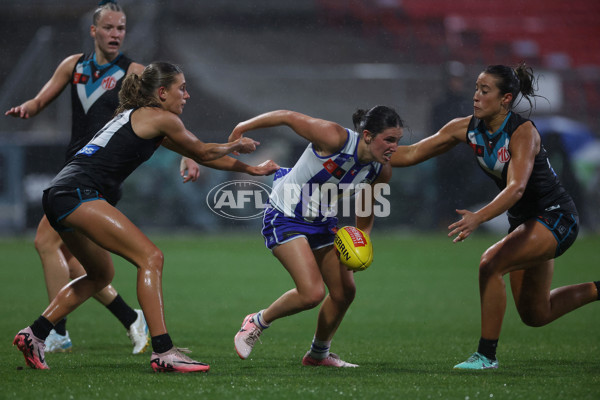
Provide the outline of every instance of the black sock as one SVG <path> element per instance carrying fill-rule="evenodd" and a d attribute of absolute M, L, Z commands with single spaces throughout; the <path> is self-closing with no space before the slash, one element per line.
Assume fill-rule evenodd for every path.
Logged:
<path fill-rule="evenodd" d="M 45 340 L 53 328 L 53 324 L 43 316 L 41 316 L 30 326 L 33 333 L 38 339 L 46 341 Z"/>
<path fill-rule="evenodd" d="M 128 330 L 130 326 L 137 318 L 137 313 L 122 299 L 120 295 L 117 295 L 115 299 L 108 305 L 106 306 L 115 316 L 123 325 Z"/>
<path fill-rule="evenodd" d="M 600 299 L 600 281 L 594 281 L 595 286 L 596 286 L 598 298 L 599 301 Z"/>
<path fill-rule="evenodd" d="M 62 319 L 62 320 L 57 323 L 54 327 L 54 329 L 58 335 L 65 336 L 66 334 L 66 323 L 67 319 L 65 318 Z"/>
<path fill-rule="evenodd" d="M 173 347 L 173 344 L 171 339 L 168 333 L 160 335 L 151 338 L 152 346 L 155 353 L 163 353 L 169 350 Z"/>
<path fill-rule="evenodd" d="M 487 340 L 489 339 L 480 338 L 478 349 L 477 351 L 481 354 L 492 360 L 496 360 L 496 349 L 498 342 L 498 340 Z"/>

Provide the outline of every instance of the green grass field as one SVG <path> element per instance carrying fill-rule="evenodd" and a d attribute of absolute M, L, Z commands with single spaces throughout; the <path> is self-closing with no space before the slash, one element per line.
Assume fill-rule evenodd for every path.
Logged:
<path fill-rule="evenodd" d="M 332 344 L 332 350 L 347 360 L 360 364 L 360 368 L 344 370 L 302 367 L 300 362 L 313 337 L 317 313 L 315 309 L 277 321 L 264 334 L 249 360 L 240 361 L 233 348 L 233 338 L 244 316 L 267 305 L 292 285 L 291 279 L 263 244 L 258 231 L 247 238 L 240 236 L 152 237 L 165 253 L 164 288 L 167 323 L 175 345 L 192 349 L 192 357 L 211 364 L 209 374 L 154 374 L 149 365 L 149 353 L 133 356 L 125 330 L 107 310 L 92 299 L 69 316 L 68 328 L 75 347 L 70 354 L 47 354 L 48 371 L 32 370 L 25 366 L 21 353 L 10 344 L 17 331 L 35 320 L 47 305 L 42 269 L 30 238 L 0 240 L 2 299 L 0 308 L 1 334 L 0 398 L 13 399 L 342 399 L 600 399 L 600 303 L 591 304 L 541 328 L 529 328 L 520 321 L 510 297 L 498 354 L 500 370 L 473 373 L 454 371 L 452 367 L 475 351 L 479 335 L 479 308 L 477 269 L 480 254 L 499 237 L 480 234 L 456 245 L 444 236 L 374 234 L 375 261 L 368 271 L 356 273 L 358 294 Z M 600 236 L 583 236 L 556 264 L 554 286 L 600 279 Z M 135 267 L 117 258 L 114 285 L 129 303 L 138 307 L 135 292 Z"/>

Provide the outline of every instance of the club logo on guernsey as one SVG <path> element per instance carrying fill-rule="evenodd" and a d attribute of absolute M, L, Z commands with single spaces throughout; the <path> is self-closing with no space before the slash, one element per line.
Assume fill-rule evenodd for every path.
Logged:
<path fill-rule="evenodd" d="M 507 163 L 510 159 L 510 154 L 507 148 L 506 147 L 502 147 L 498 150 L 497 155 L 498 161 L 502 163 Z"/>
<path fill-rule="evenodd" d="M 86 114 L 93 105 L 102 95 L 108 91 L 115 89 L 119 80 L 124 77 L 126 72 L 117 65 L 112 65 L 107 69 L 102 72 L 97 70 L 93 71 L 91 62 L 87 61 L 77 65 L 74 75 L 73 82 L 76 85 L 77 95 Z M 103 79 L 98 79 L 101 75 L 105 75 Z M 96 79 L 89 79 L 91 77 Z"/>
<path fill-rule="evenodd" d="M 102 81 L 102 85 L 101 85 L 104 90 L 111 90 L 115 88 L 117 83 L 116 79 L 112 76 L 111 76 L 104 78 Z"/>

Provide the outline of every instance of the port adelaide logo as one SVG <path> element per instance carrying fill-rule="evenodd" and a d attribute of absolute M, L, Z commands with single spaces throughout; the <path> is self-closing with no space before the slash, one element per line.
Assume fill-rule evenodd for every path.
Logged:
<path fill-rule="evenodd" d="M 207 195 L 206 200 L 208 207 L 216 214 L 222 217 L 235 220 L 247 220 L 261 218 L 271 192 L 271 187 L 258 181 L 235 180 L 225 182 L 213 187 Z"/>

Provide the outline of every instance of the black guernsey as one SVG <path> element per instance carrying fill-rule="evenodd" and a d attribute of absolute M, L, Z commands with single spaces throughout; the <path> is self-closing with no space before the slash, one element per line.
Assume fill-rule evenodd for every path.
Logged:
<path fill-rule="evenodd" d="M 518 127 L 530 120 L 524 118 L 514 112 L 510 112 L 505 119 L 501 127 L 495 133 L 489 133 L 483 121 L 472 116 L 467 133 L 467 142 L 473 149 L 478 162 L 483 171 L 494 180 L 501 191 L 506 187 L 508 166 L 511 159 L 509 148 L 511 137 Z M 549 161 L 544 147 L 540 144 L 540 150 L 535 158 L 532 172 L 522 197 L 515 205 L 508 210 L 508 216 L 515 218 L 527 218 L 535 216 L 539 212 L 548 208 L 571 203 L 572 199 L 561 184 Z"/>
<path fill-rule="evenodd" d="M 131 123 L 130 117 L 135 110 L 127 110 L 114 118 L 108 123 L 95 135 L 91 141 L 75 154 L 52 181 L 48 187 L 68 187 L 72 188 L 85 187 L 94 189 L 101 193 L 113 205 L 118 199 L 120 186 L 127 177 L 140 165 L 151 157 L 163 140 L 163 136 L 150 139 L 142 139 L 134 133 Z"/>
<path fill-rule="evenodd" d="M 116 59 L 109 63 L 102 65 L 97 65 L 95 53 L 82 55 L 76 64 L 72 74 L 71 85 L 72 120 L 72 129 L 70 141 L 67 148 L 65 161 L 69 160 L 78 151 L 113 117 L 119 103 L 118 94 L 132 60 L 121 53 Z"/>

